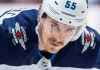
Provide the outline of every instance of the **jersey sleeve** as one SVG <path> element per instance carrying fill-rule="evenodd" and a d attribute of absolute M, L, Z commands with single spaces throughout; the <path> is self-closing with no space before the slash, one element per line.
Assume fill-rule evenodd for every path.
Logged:
<path fill-rule="evenodd" d="M 34 42 L 36 41 L 35 38 L 37 37 L 35 33 L 35 27 L 37 24 L 37 17 L 38 11 L 36 10 L 26 10 L 22 11 L 18 10 L 13 10 L 13 12 L 10 12 L 10 10 L 6 12 L 5 12 L 0 19 L 0 21 L 3 21 L 1 22 L 0 23 L 0 64 L 16 65 L 31 64 L 32 62 L 32 53 L 33 47 L 32 47 Z M 14 12 L 18 11 L 16 12 L 20 11 L 19 13 L 15 14 Z M 9 16 L 11 17 L 8 17 Z"/>

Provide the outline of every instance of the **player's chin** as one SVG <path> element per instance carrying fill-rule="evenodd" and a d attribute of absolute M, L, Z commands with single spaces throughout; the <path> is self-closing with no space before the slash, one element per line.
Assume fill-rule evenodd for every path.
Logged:
<path fill-rule="evenodd" d="M 56 47 L 52 46 L 49 51 L 50 53 L 54 53 L 54 54 L 59 52 L 63 47 L 64 46 L 60 46 Z"/>

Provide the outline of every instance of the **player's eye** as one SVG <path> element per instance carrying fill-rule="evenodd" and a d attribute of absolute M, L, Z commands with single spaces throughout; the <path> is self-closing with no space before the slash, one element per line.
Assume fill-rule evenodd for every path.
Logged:
<path fill-rule="evenodd" d="M 52 23 L 51 26 L 52 30 L 55 31 L 60 31 L 60 28 L 58 24 L 56 23 Z"/>
<path fill-rule="evenodd" d="M 74 29 L 75 31 L 75 28 L 66 28 L 65 32 L 66 31 L 67 32 L 71 31 L 71 33 Z"/>

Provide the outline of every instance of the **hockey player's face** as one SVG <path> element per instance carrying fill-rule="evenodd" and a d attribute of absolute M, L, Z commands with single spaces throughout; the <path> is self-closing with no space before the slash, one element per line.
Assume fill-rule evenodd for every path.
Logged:
<path fill-rule="evenodd" d="M 41 32 L 41 36 L 40 36 L 42 40 L 41 39 L 44 49 L 45 47 L 45 50 L 52 53 L 56 53 L 66 45 L 64 44 L 67 44 L 72 38 L 75 32 L 75 28 L 73 26 L 69 26 L 64 24 L 62 24 L 54 20 L 49 17 L 45 19 L 42 19 L 41 17 L 40 23 L 41 27 L 40 28 Z"/>

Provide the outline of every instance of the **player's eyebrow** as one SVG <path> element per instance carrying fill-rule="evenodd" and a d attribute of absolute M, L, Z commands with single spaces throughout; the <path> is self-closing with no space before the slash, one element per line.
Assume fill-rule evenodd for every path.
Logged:
<path fill-rule="evenodd" d="M 50 22 L 57 24 L 59 22 L 55 20 L 49 17 L 48 17 L 50 20 Z"/>

